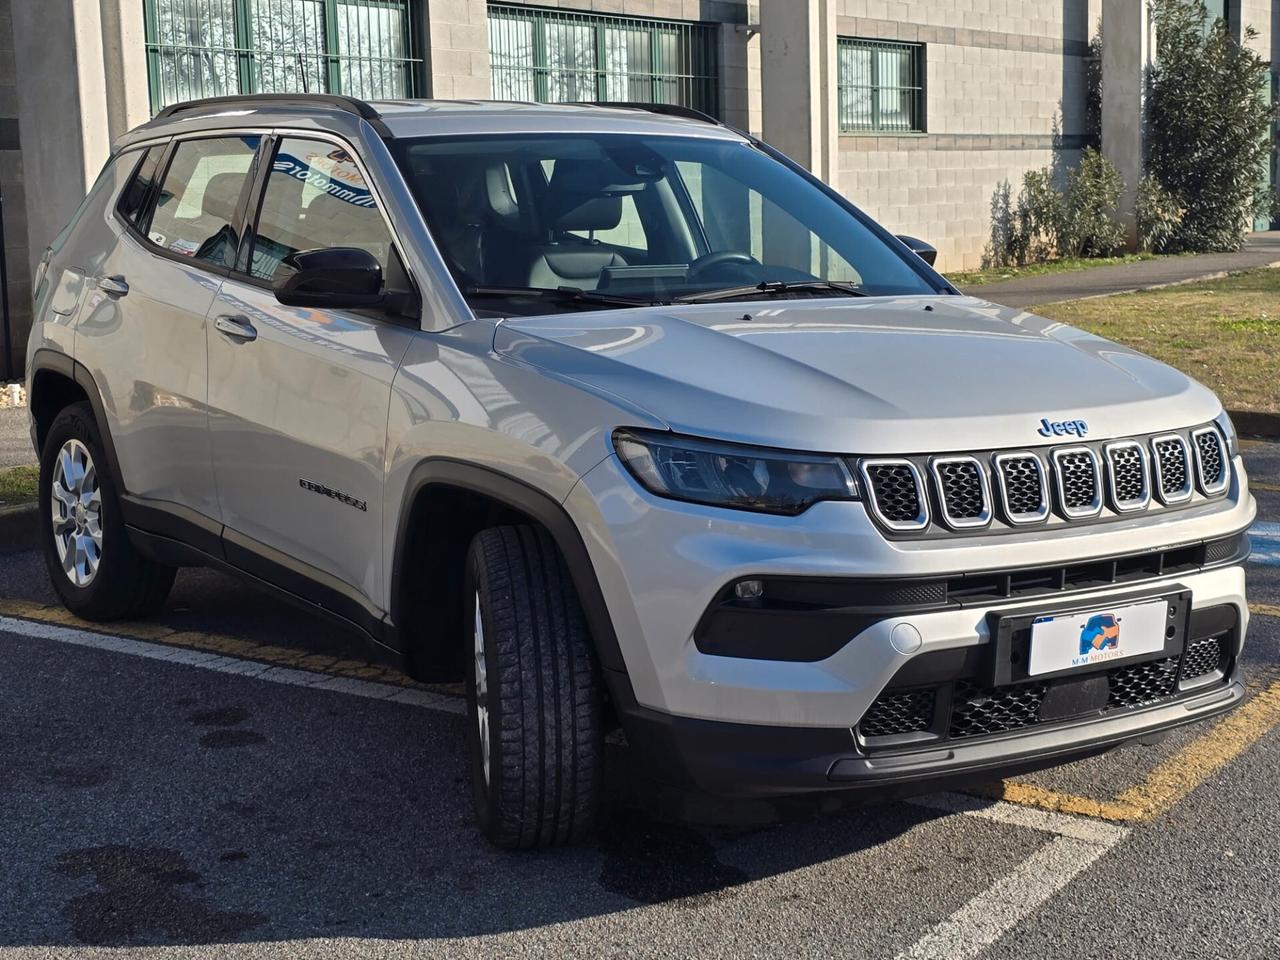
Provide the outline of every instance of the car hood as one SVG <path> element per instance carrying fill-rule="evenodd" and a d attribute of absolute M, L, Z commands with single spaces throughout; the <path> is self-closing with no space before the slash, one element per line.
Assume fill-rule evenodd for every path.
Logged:
<path fill-rule="evenodd" d="M 941 452 L 1068 442 L 1038 434 L 1042 421 L 1086 420 L 1090 440 L 1183 427 L 1210 420 L 1222 409 L 1212 393 L 1185 375 L 1136 351 L 1051 320 L 968 297 L 926 297 L 800 300 L 629 309 L 505 320 L 496 331 L 495 349 L 503 355 L 624 400 L 649 412 L 677 432 L 796 449 L 867 454 Z"/>

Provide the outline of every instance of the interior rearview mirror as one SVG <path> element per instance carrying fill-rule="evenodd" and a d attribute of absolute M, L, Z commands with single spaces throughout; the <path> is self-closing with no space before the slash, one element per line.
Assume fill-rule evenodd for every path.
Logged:
<path fill-rule="evenodd" d="M 917 238 L 905 235 L 899 235 L 898 239 L 902 242 L 930 266 L 935 266 L 938 250 L 930 244 Z"/>
<path fill-rule="evenodd" d="M 342 308 L 376 307 L 383 302 L 383 274 L 381 264 L 370 252 L 358 248 L 335 247 L 295 252 L 282 261 L 273 278 L 273 290 L 278 302 L 291 306 Z"/>

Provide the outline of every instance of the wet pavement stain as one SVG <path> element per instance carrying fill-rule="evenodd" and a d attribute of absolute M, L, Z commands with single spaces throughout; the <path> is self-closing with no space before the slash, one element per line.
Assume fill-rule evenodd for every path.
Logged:
<path fill-rule="evenodd" d="M 638 902 L 652 904 L 681 899 L 690 907 L 724 896 L 733 887 L 750 879 L 744 871 L 720 862 L 709 839 L 702 833 L 684 826 L 654 822 L 634 811 L 618 814 L 602 833 L 601 849 L 605 856 L 598 883 L 605 889 Z"/>
<path fill-rule="evenodd" d="M 217 910 L 179 888 L 191 886 L 203 887 L 202 879 L 177 851 L 161 848 L 110 845 L 65 852 L 57 859 L 57 871 L 72 877 L 92 875 L 100 889 L 72 898 L 62 911 L 78 941 L 99 945 L 122 945 L 147 942 L 213 943 L 235 937 L 267 921 L 267 917 L 259 913 Z"/>
<path fill-rule="evenodd" d="M 250 711 L 242 707 L 223 707 L 192 713 L 187 719 L 192 725 L 199 726 L 226 727 L 235 726 L 250 718 Z"/>
<path fill-rule="evenodd" d="M 206 734 L 200 738 L 199 742 L 201 746 L 213 749 L 225 749 L 267 743 L 267 738 L 261 734 L 252 731 L 242 730 L 220 729 Z"/>
<path fill-rule="evenodd" d="M 97 786 L 107 782 L 111 779 L 111 769 L 107 766 L 99 764 L 91 764 L 80 766 L 71 765 L 52 767 L 45 771 L 45 778 L 48 783 L 66 789 L 82 789 Z"/>

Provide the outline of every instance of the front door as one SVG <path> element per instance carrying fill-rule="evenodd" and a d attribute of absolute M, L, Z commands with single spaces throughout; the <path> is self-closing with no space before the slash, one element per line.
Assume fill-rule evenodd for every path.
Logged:
<path fill-rule="evenodd" d="M 401 276 L 389 229 L 362 171 L 345 149 L 327 140 L 284 137 L 273 157 L 245 269 L 226 280 L 211 310 L 208 330 L 210 423 L 216 481 L 228 559 L 358 622 L 381 615 L 375 601 L 381 586 L 383 476 L 391 382 L 417 328 L 376 313 L 289 307 L 277 302 L 270 283 L 292 252 L 342 246 L 366 248 L 378 258 L 391 285 Z"/>

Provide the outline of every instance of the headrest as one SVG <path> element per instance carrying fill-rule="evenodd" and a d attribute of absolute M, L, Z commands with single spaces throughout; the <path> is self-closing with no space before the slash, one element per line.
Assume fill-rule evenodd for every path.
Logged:
<path fill-rule="evenodd" d="M 553 214 L 552 225 L 556 231 L 602 231 L 617 228 L 622 218 L 622 198 L 618 196 L 599 196 L 597 197 L 578 198 L 566 209 L 556 210 Z"/>
<path fill-rule="evenodd" d="M 234 222 L 236 209 L 245 177 L 244 173 L 228 172 L 214 175 L 208 180 L 202 200 L 202 212 L 205 216 L 218 218 L 228 223 Z"/>
<path fill-rule="evenodd" d="M 513 189 L 508 169 L 505 163 L 490 165 L 485 172 L 485 186 L 489 208 L 500 219 L 513 219 L 519 216 L 518 204 L 514 196 Z"/>
<path fill-rule="evenodd" d="M 646 184 L 631 177 L 610 160 L 557 159 L 549 185 L 549 190 L 554 194 L 604 195 L 617 196 L 641 192 Z"/>

